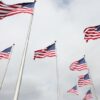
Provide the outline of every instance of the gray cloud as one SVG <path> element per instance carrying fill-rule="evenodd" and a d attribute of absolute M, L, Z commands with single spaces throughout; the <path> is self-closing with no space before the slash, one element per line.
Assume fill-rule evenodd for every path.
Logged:
<path fill-rule="evenodd" d="M 42 93 L 38 88 L 38 86 L 37 85 L 33 85 L 32 87 L 32 84 L 25 82 L 28 84 L 25 85 L 24 83 L 24 86 L 20 92 L 20 94 L 19 99 L 22 100 L 29 100 L 27 99 L 32 100 L 34 99 L 37 100 L 42 99 L 40 98 L 42 94 Z M 26 85 L 26 89 L 25 87 Z M 29 86 L 29 84 L 30 84 L 30 85 Z M 28 86 L 27 87 L 27 85 L 28 85 Z"/>
<path fill-rule="evenodd" d="M 52 0 L 57 7 L 60 8 L 65 8 L 73 1 L 71 0 Z"/>

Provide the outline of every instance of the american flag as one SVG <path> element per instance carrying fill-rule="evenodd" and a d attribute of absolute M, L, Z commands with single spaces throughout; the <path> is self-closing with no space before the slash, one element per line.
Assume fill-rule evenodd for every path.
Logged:
<path fill-rule="evenodd" d="M 56 56 L 55 47 L 55 43 L 51 45 L 50 45 L 44 49 L 36 50 L 34 53 L 34 61 L 35 59 L 35 58 L 39 58 L 52 57 Z"/>
<path fill-rule="evenodd" d="M 82 99 L 85 100 L 91 100 L 93 98 L 91 90 L 88 90 L 84 98 Z"/>
<path fill-rule="evenodd" d="M 67 93 L 72 93 L 78 95 L 79 95 L 78 91 L 77 90 L 77 85 L 74 86 L 74 87 L 67 91 Z"/>
<path fill-rule="evenodd" d="M 26 13 L 33 14 L 33 9 L 32 9 L 34 6 L 36 1 L 32 2 L 25 3 L 21 3 L 10 5 L 8 5 L 4 3 L 1 1 L 0 2 L 0 20 L 8 16 L 10 16 L 20 13 Z"/>
<path fill-rule="evenodd" d="M 9 59 L 10 57 L 12 46 L 9 47 L 0 52 L 0 59 Z"/>
<path fill-rule="evenodd" d="M 91 80 L 89 76 L 89 74 L 84 74 L 86 75 L 81 75 L 79 76 L 78 85 L 79 87 L 83 87 L 83 86 L 92 84 Z"/>
<path fill-rule="evenodd" d="M 70 70 L 75 71 L 88 70 L 88 69 L 84 56 L 83 58 L 77 61 L 73 62 L 70 66 Z"/>
<path fill-rule="evenodd" d="M 98 26 L 93 26 L 85 28 L 84 33 L 85 33 L 85 37 L 84 38 L 86 41 L 87 43 L 89 39 L 90 40 L 94 40 L 100 38 L 100 25 L 96 25 Z"/>

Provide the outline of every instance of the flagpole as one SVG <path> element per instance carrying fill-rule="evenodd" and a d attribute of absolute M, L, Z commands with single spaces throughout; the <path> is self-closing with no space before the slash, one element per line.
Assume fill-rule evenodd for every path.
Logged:
<path fill-rule="evenodd" d="M 12 54 L 13 48 L 15 44 L 13 44 L 12 47 L 9 59 L 8 60 L 8 61 L 4 74 L 3 78 L 0 85 L 0 91 L 2 88 L 2 86 L 4 82 L 4 78 L 5 79 L 8 68 L 8 66 L 10 62 L 11 58 L 10 60 Z"/>
<path fill-rule="evenodd" d="M 20 67 L 20 69 L 17 82 L 16 87 L 16 88 L 13 100 L 18 100 L 19 92 L 20 92 L 20 88 L 22 80 L 23 72 L 26 58 L 26 55 L 28 47 L 30 37 L 31 29 L 33 19 L 33 15 L 32 13 L 31 17 L 28 31 L 25 44 L 24 48 L 21 62 Z M 33 1 L 36 2 L 36 1 L 37 0 Z"/>
<path fill-rule="evenodd" d="M 98 100 L 98 98 L 96 94 L 96 90 L 94 86 L 93 81 L 90 74 L 90 73 L 89 69 L 88 72 L 92 82 L 92 86 L 94 91 L 94 95 L 96 99 L 97 100 Z"/>
<path fill-rule="evenodd" d="M 88 67 L 88 72 L 91 80 L 93 89 L 94 91 L 94 95 L 96 99 L 97 100 L 98 100 L 98 98 L 96 94 L 96 90 L 94 86 L 92 78 L 90 72 L 89 68 Z M 85 54 L 84 57 L 85 59 Z"/>
<path fill-rule="evenodd" d="M 56 72 L 57 84 L 57 100 L 59 100 L 59 89 L 60 91 L 59 86 L 59 74 L 58 65 L 57 52 L 57 48 L 55 49 L 56 51 Z M 55 42 L 56 44 L 56 41 Z"/>

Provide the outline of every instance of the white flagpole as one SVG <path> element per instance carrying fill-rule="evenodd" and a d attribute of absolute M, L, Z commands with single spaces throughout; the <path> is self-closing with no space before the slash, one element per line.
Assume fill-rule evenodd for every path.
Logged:
<path fill-rule="evenodd" d="M 3 78 L 0 85 L 0 91 L 2 88 L 2 86 L 4 82 L 4 78 L 5 79 L 8 68 L 8 66 L 10 62 L 13 49 L 13 48 L 15 44 L 13 44 L 11 50 L 10 56 L 8 60 L 8 61 L 4 74 Z"/>
<path fill-rule="evenodd" d="M 56 71 L 57 83 L 57 100 L 59 100 L 59 91 L 60 93 L 59 84 L 59 73 L 58 66 L 57 53 L 57 49 L 55 47 L 56 53 Z M 56 41 L 55 42 L 56 44 Z"/>
<path fill-rule="evenodd" d="M 20 66 L 20 69 L 17 82 L 16 87 L 16 88 L 13 100 L 18 100 L 19 92 L 20 92 L 20 88 L 22 80 L 23 72 L 26 58 L 26 55 L 28 47 L 30 37 L 31 29 L 33 19 L 33 15 L 32 13 L 31 17 L 28 31 L 25 44 L 22 58 Z M 33 1 L 36 2 L 36 0 Z"/>
<path fill-rule="evenodd" d="M 28 32 L 25 44 L 22 58 L 20 66 L 20 69 L 17 82 L 16 87 L 14 98 L 13 100 L 18 100 L 19 92 L 20 92 L 20 88 L 22 80 L 23 72 L 25 63 L 27 50 L 29 41 L 31 28 L 33 17 L 33 15 L 31 15 L 31 18 Z"/>

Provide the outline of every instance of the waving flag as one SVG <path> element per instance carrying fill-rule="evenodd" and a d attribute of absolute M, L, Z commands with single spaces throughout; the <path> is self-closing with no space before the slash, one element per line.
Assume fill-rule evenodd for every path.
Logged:
<path fill-rule="evenodd" d="M 82 99 L 85 100 L 91 100 L 93 98 L 91 90 L 88 90 L 84 98 Z"/>
<path fill-rule="evenodd" d="M 84 74 L 86 75 L 81 75 L 79 76 L 78 85 L 79 87 L 83 87 L 83 86 L 92 84 L 91 80 L 89 76 L 89 74 Z"/>
<path fill-rule="evenodd" d="M 26 13 L 33 14 L 33 9 L 36 1 L 32 2 L 24 3 L 20 3 L 12 5 L 8 5 L 4 3 L 1 1 L 0 2 L 0 20 L 8 16 L 10 16 L 20 13 Z"/>
<path fill-rule="evenodd" d="M 87 27 L 84 31 L 85 35 L 84 39 L 85 39 L 87 43 L 89 39 L 90 40 L 94 40 L 100 38 L 100 25 L 95 26 Z"/>
<path fill-rule="evenodd" d="M 75 86 L 66 92 L 71 93 L 78 95 L 79 95 L 77 89 L 77 85 L 75 85 Z"/>
<path fill-rule="evenodd" d="M 10 57 L 12 46 L 9 47 L 0 52 L 0 59 L 9 59 Z"/>
<path fill-rule="evenodd" d="M 35 58 L 39 58 L 52 57 L 56 56 L 55 47 L 55 43 L 51 45 L 50 45 L 44 49 L 36 50 L 34 53 L 34 61 L 35 59 Z"/>
<path fill-rule="evenodd" d="M 88 70 L 88 69 L 84 56 L 83 58 L 77 61 L 73 62 L 70 66 L 70 70 L 75 71 Z"/>

